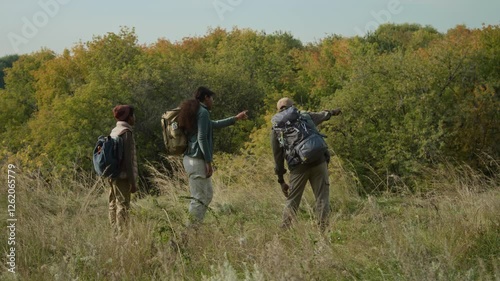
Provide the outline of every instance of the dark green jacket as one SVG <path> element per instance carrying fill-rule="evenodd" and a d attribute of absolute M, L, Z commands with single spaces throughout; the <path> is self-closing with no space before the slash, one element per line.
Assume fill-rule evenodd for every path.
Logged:
<path fill-rule="evenodd" d="M 221 128 L 229 126 L 235 124 L 236 120 L 236 117 L 230 117 L 225 119 L 214 121 L 210 120 L 210 114 L 208 110 L 205 105 L 201 103 L 197 115 L 197 127 L 196 131 L 188 135 L 188 147 L 184 155 L 195 158 L 203 159 L 208 163 L 213 162 L 213 128 Z"/>

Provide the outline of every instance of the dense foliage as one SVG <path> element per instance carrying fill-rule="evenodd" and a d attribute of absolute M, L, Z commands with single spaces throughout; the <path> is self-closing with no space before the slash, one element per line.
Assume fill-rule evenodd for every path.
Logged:
<path fill-rule="evenodd" d="M 108 133 L 114 122 L 110 109 L 118 103 L 134 104 L 137 109 L 136 137 L 140 162 L 158 161 L 163 150 L 159 120 L 161 113 L 187 99 L 198 85 L 206 85 L 218 94 L 211 117 L 215 119 L 233 115 L 244 109 L 249 109 L 250 120 L 216 132 L 216 150 L 231 153 L 263 154 L 269 152 L 268 133 L 270 116 L 274 113 L 275 102 L 282 96 L 292 97 L 302 109 L 313 110 L 341 107 L 344 114 L 322 126 L 330 145 L 339 158 L 349 164 L 367 187 L 375 177 L 409 185 L 427 169 L 445 161 L 456 161 L 489 173 L 488 159 L 498 159 L 500 155 L 500 26 L 485 26 L 481 29 L 469 29 L 461 25 L 443 34 L 428 26 L 387 24 L 363 38 L 353 37 L 329 36 L 316 43 L 305 45 L 288 33 L 267 34 L 245 29 L 210 29 L 205 36 L 188 38 L 175 43 L 162 39 L 149 46 L 139 45 L 133 28 L 95 37 L 92 41 L 78 44 L 60 54 L 44 49 L 36 53 L 3 59 L 3 61 L 14 61 L 11 68 L 5 68 L 5 89 L 0 89 L 0 134 L 2 141 L 2 158 L 20 162 L 21 166 L 45 174 L 62 174 L 69 169 L 91 170 L 91 150 L 98 135 Z"/>
<path fill-rule="evenodd" d="M 18 55 L 11 55 L 7 56 L 0 58 L 0 88 L 4 88 L 5 87 L 4 76 L 5 74 L 3 70 L 7 68 L 11 68 L 13 64 L 19 57 Z"/>

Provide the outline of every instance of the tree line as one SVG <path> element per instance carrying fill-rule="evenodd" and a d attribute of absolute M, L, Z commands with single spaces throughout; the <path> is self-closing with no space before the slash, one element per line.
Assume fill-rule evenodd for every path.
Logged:
<path fill-rule="evenodd" d="M 91 152 L 98 135 L 109 133 L 114 123 L 111 108 L 120 103 L 133 104 L 137 110 L 136 138 L 139 161 L 163 161 L 159 155 L 164 151 L 159 119 L 164 110 L 176 107 L 200 85 L 205 85 L 217 93 L 212 118 L 216 119 L 248 109 L 250 120 L 241 123 L 235 128 L 218 131 L 215 137 L 215 150 L 235 154 L 271 155 L 269 145 L 270 118 L 275 112 L 275 103 L 280 97 L 289 96 L 304 110 L 318 110 L 336 107 L 342 108 L 342 116 L 321 127 L 333 152 L 369 187 L 372 176 L 391 179 L 409 184 L 425 175 L 425 171 L 446 162 L 464 163 L 486 173 L 495 173 L 490 162 L 500 159 L 500 26 L 485 26 L 475 30 L 459 25 L 443 34 L 428 26 L 413 24 L 385 24 L 363 37 L 328 36 L 314 43 L 304 44 L 287 32 L 268 34 L 248 29 L 211 29 L 203 36 L 186 38 L 178 42 L 161 39 L 150 45 L 139 45 L 134 29 L 124 28 L 119 32 L 94 37 L 91 41 L 79 43 L 59 55 L 46 48 L 30 54 L 0 58 L 3 82 L 0 88 L 0 131 L 3 161 L 17 161 L 26 169 L 46 175 L 64 175 L 74 170 L 91 171 Z"/>

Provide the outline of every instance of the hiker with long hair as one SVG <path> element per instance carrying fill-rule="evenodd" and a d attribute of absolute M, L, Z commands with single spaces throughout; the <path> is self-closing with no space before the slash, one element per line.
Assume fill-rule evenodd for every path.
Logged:
<path fill-rule="evenodd" d="M 238 120 L 248 119 L 246 111 L 242 111 L 235 116 L 215 121 L 211 121 L 209 111 L 212 109 L 215 93 L 205 87 L 199 87 L 194 93 L 193 98 L 185 101 L 181 104 L 181 108 L 178 119 L 180 128 L 188 135 L 188 146 L 184 154 L 183 163 L 184 167 L 189 178 L 189 184 L 191 196 L 191 200 L 189 205 L 190 223 L 198 223 L 203 220 L 209 205 L 213 197 L 213 189 L 211 179 L 213 172 L 213 129 L 226 127 L 234 124 Z"/>

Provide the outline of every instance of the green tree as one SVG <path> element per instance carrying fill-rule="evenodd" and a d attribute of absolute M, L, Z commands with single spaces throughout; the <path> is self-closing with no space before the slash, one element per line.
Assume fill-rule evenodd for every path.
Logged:
<path fill-rule="evenodd" d="M 11 68 L 14 62 L 18 60 L 20 56 L 16 55 L 8 55 L 10 56 L 5 56 L 1 58 L 0 59 L 0 88 L 5 88 L 4 76 L 5 76 L 4 70 L 7 68 Z"/>
<path fill-rule="evenodd" d="M 499 143 L 500 35 L 498 26 L 487 26 L 472 31 L 461 25 L 440 35 L 431 27 L 405 24 L 400 25 L 384 25 L 365 38 L 345 38 L 333 35 L 306 46 L 289 34 L 280 32 L 268 34 L 247 29 L 210 29 L 205 36 L 187 38 L 175 43 L 162 39 L 149 46 L 141 46 L 133 29 L 124 28 L 119 32 L 94 37 L 91 41 L 77 44 L 59 56 L 48 50 L 21 56 L 6 70 L 5 89 L 0 89 L 0 120 L 5 126 L 0 129 L 4 154 L 17 156 L 25 166 L 56 174 L 72 168 L 91 169 L 90 151 L 98 135 L 107 134 L 115 123 L 111 111 L 116 104 L 133 104 L 137 110 L 136 139 L 140 161 L 162 160 L 163 145 L 159 119 L 164 110 L 176 107 L 201 84 L 217 92 L 212 118 L 217 119 L 233 115 L 248 108 L 251 119 L 219 132 L 215 135 L 216 150 L 237 154 L 243 147 L 245 153 L 269 154 L 269 119 L 275 112 L 275 102 L 284 95 L 293 98 L 302 109 L 314 111 L 341 106 L 344 114 L 323 125 L 322 131 L 328 135 L 328 142 L 341 159 L 350 162 L 368 190 L 408 184 L 421 177 L 422 167 L 428 168 L 444 161 L 459 161 L 488 171 L 484 156 L 499 159 Z"/>
<path fill-rule="evenodd" d="M 23 147 L 28 146 L 24 139 L 29 133 L 26 125 L 28 121 L 38 109 L 38 105 L 36 99 L 36 81 L 35 72 L 47 62 L 54 58 L 54 52 L 47 50 L 43 50 L 29 55 L 22 55 L 13 63 L 12 68 L 5 69 L 6 76 L 5 77 L 6 88 L 0 95 L 0 123 L 4 125 L 0 128 L 0 132 L 3 146 L 9 154 L 15 154 Z"/>
<path fill-rule="evenodd" d="M 47 172 L 59 172 L 74 166 L 89 169 L 91 165 L 90 156 L 90 151 L 98 135 L 108 134 L 114 123 L 111 110 L 117 103 L 127 103 L 134 104 L 133 89 L 130 84 L 133 73 L 135 58 L 140 52 L 135 35 L 132 31 L 125 29 L 118 34 L 110 33 L 105 36 L 95 37 L 93 41 L 75 46 L 72 51 L 72 56 L 68 51 L 44 65 L 35 73 L 36 79 L 36 101 L 39 106 L 35 116 L 29 120 L 28 125 L 31 132 L 29 139 L 31 149 L 25 151 L 26 158 L 35 160 L 35 165 L 45 167 Z"/>
<path fill-rule="evenodd" d="M 498 113 L 493 86 L 478 87 L 488 80 L 478 76 L 480 67 L 476 56 L 482 52 L 478 44 L 479 31 L 472 31 L 460 26 L 448 32 L 444 38 L 434 42 L 429 47 L 411 51 L 400 50 L 389 53 L 377 54 L 377 45 L 371 45 L 371 52 L 363 45 L 354 62 L 351 80 L 338 94 L 337 100 L 344 110 L 343 124 L 345 136 L 338 139 L 333 144 L 336 150 L 343 158 L 352 161 L 359 175 L 366 176 L 366 184 L 375 179 L 375 183 L 386 183 L 395 178 L 410 184 L 415 177 L 420 177 L 421 167 L 428 167 L 444 161 L 463 161 L 476 168 L 482 152 L 496 154 L 490 149 L 498 138 L 495 133 L 499 125 L 494 121 Z"/>
<path fill-rule="evenodd" d="M 415 50 L 419 48 L 426 47 L 432 41 L 441 37 L 437 30 L 430 26 L 423 27 L 418 24 L 394 24 L 388 23 L 380 25 L 373 33 L 367 34 L 366 38 L 367 42 L 374 44 L 378 47 L 379 52 L 383 53 L 388 52 L 392 52 L 398 49 L 407 50 Z"/>

